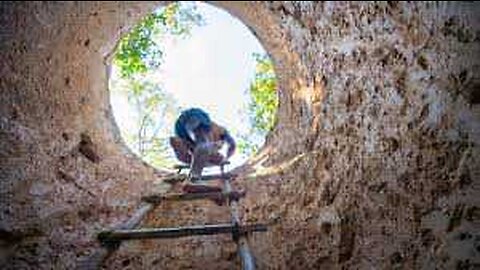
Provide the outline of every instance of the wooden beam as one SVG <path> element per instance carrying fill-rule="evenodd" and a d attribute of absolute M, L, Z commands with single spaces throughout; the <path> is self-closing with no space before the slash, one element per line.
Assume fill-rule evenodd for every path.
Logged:
<path fill-rule="evenodd" d="M 255 259 L 250 250 L 248 243 L 248 235 L 244 233 L 245 234 L 233 234 L 233 237 L 237 244 L 238 252 L 240 258 L 242 262 L 242 270 L 255 270 L 256 268 Z M 238 201 L 230 201 L 229 204 L 230 205 L 231 219 L 232 224 L 240 224 L 239 208 Z M 230 179 L 225 177 L 224 182 L 224 192 L 228 193 L 232 192 L 232 187 L 230 183 Z M 221 173 L 224 174 L 224 166 L 221 166 Z"/>
<path fill-rule="evenodd" d="M 115 227 L 115 229 L 132 229 L 139 225 L 144 217 L 151 211 L 154 209 L 154 205 L 153 205 L 149 203 L 142 203 L 140 207 L 135 212 L 127 221 Z"/>
<path fill-rule="evenodd" d="M 235 230 L 241 235 L 253 232 L 263 232 L 267 230 L 267 226 L 263 224 L 256 224 L 240 226 L 237 227 L 231 224 L 216 224 L 214 225 L 206 225 L 172 228 L 146 228 L 134 230 L 114 230 L 101 232 L 98 237 L 102 241 L 113 241 L 134 240 L 160 238 L 160 239 L 186 237 L 196 235 L 203 235 L 226 234 L 231 233 Z"/>
<path fill-rule="evenodd" d="M 115 242 L 108 245 L 104 245 L 89 256 L 80 258 L 77 264 L 76 269 L 81 270 L 96 270 L 101 269 L 103 262 L 116 250 L 120 247 L 120 242 Z M 137 209 L 131 217 L 123 223 L 114 227 L 114 229 L 120 230 L 131 229 L 135 228 L 142 220 L 147 214 L 155 208 L 153 204 L 147 203 L 142 203 Z"/>
<path fill-rule="evenodd" d="M 233 179 L 238 175 L 230 173 L 226 173 L 224 174 L 211 175 L 207 175 L 200 177 L 195 177 L 191 179 L 194 181 L 201 181 L 220 180 L 229 180 Z"/>
<path fill-rule="evenodd" d="M 212 175 L 207 175 L 200 177 L 196 177 L 191 180 L 195 181 L 204 181 L 219 180 L 232 179 L 236 177 L 238 175 L 230 173 L 225 173 L 224 175 L 220 174 Z M 188 179 L 188 176 L 185 174 L 175 174 L 177 175 L 168 176 L 163 178 L 162 180 L 168 183 L 173 183 L 180 182 L 184 181 Z"/>
<path fill-rule="evenodd" d="M 177 164 L 173 166 L 173 168 L 178 170 L 185 169 L 189 169 L 190 167 L 190 165 L 186 164 Z M 208 167 L 222 166 L 227 165 L 231 163 L 229 161 L 225 161 L 219 164 L 205 166 Z"/>
<path fill-rule="evenodd" d="M 211 199 L 218 200 L 216 199 L 225 200 L 237 200 L 243 197 L 245 197 L 245 193 L 232 192 L 228 193 L 222 192 L 208 192 L 204 193 L 180 193 L 168 194 L 154 195 L 146 196 L 142 197 L 142 201 L 154 204 L 162 203 L 160 202 L 165 201 L 187 201 L 192 200 Z"/>

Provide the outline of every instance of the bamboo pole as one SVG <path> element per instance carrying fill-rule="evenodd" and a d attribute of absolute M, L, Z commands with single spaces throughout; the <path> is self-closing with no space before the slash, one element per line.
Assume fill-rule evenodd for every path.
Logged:
<path fill-rule="evenodd" d="M 163 201 L 187 201 L 192 200 L 211 199 L 215 200 L 219 199 L 224 201 L 225 200 L 238 200 L 246 195 L 236 192 L 224 193 L 226 192 L 206 192 L 204 193 L 178 193 L 163 195 L 151 195 L 143 197 L 142 196 L 142 200 L 146 202 L 151 203 L 157 204 Z"/>
<path fill-rule="evenodd" d="M 116 242 L 104 243 L 101 248 L 97 250 L 92 254 L 85 258 L 80 259 L 75 269 L 82 270 L 95 270 L 100 269 L 104 261 L 115 251 L 120 247 L 121 242 Z M 147 214 L 155 208 L 154 204 L 146 203 L 142 203 L 139 207 L 129 219 L 123 223 L 115 227 L 115 229 L 122 229 L 122 230 L 135 228 Z"/>
<path fill-rule="evenodd" d="M 255 270 L 255 261 L 249 247 L 248 242 L 247 234 L 243 234 L 237 235 L 233 234 L 234 239 L 237 244 L 239 256 L 242 262 L 242 270 Z M 240 227 L 240 220 L 238 210 L 238 201 L 229 201 L 230 206 L 231 216 L 232 225 Z M 230 183 L 229 178 L 224 178 L 224 192 L 228 193 L 232 192 L 232 188 Z M 224 170 L 224 166 L 222 164 L 221 169 L 221 175 L 225 174 Z M 266 226 L 265 229 L 266 232 Z"/>
<path fill-rule="evenodd" d="M 177 170 L 188 169 L 192 166 L 191 165 L 183 164 L 177 164 L 172 167 Z M 219 166 L 231 164 L 230 163 L 229 161 L 224 161 L 219 164 L 212 165 L 208 166 L 205 167 L 208 167 Z"/>
<path fill-rule="evenodd" d="M 190 236 L 199 235 L 229 234 L 231 234 L 233 230 L 238 230 L 238 234 L 243 235 L 247 233 L 262 231 L 266 231 L 266 225 L 260 224 L 253 224 L 238 227 L 229 223 L 227 224 L 201 225 L 184 227 L 168 228 L 146 228 L 131 230 L 120 230 L 104 231 L 99 234 L 99 239 L 102 241 L 119 241 L 130 240 L 153 239 L 162 239 L 186 237 Z"/>
<path fill-rule="evenodd" d="M 195 177 L 190 180 L 194 181 L 202 181 L 219 180 L 232 179 L 236 177 L 236 174 L 227 173 L 223 175 L 222 174 L 218 175 L 207 175 L 199 177 Z M 163 180 L 164 181 L 168 183 L 172 183 L 181 182 L 187 180 L 188 176 L 185 174 L 176 174 L 176 175 L 164 177 Z"/>

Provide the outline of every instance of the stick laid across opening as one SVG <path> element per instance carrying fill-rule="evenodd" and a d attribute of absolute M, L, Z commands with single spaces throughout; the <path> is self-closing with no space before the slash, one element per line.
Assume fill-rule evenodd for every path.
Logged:
<path fill-rule="evenodd" d="M 202 235 L 225 234 L 231 233 L 235 230 L 241 235 L 253 232 L 262 232 L 267 231 L 267 226 L 263 224 L 255 224 L 239 226 L 238 227 L 232 224 L 215 224 L 213 225 L 202 225 L 185 227 L 167 228 L 146 228 L 131 230 L 114 230 L 101 232 L 98 236 L 100 241 L 113 241 L 134 240 L 160 238 L 176 238 L 197 235 Z"/>

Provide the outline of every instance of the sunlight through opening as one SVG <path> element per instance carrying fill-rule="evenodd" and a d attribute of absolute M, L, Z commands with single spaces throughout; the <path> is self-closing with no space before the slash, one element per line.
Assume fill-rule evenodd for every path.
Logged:
<path fill-rule="evenodd" d="M 124 141 L 135 154 L 154 167 L 170 167 L 178 162 L 169 144 L 169 138 L 174 135 L 174 124 L 181 111 L 193 107 L 201 108 L 209 113 L 211 119 L 228 130 L 237 143 L 237 150 L 230 160 L 234 168 L 243 163 L 262 146 L 266 135 L 273 128 L 278 102 L 276 90 L 276 79 L 271 61 L 261 44 L 245 25 L 225 11 L 202 2 L 178 2 L 158 9 L 144 19 L 119 41 L 112 64 L 109 85 L 111 102 L 114 116 Z"/>

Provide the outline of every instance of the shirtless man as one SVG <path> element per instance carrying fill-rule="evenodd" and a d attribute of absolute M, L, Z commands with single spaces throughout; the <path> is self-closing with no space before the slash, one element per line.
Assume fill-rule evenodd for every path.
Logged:
<path fill-rule="evenodd" d="M 213 122 L 207 113 L 200 109 L 196 108 L 192 108 L 182 112 L 175 124 L 175 137 L 170 137 L 170 143 L 174 151 L 177 158 L 184 163 L 191 164 L 190 173 L 190 179 L 200 177 L 204 167 L 215 165 L 219 165 L 228 160 L 234 154 L 236 147 L 236 143 L 227 130 L 223 127 Z M 200 185 L 194 185 L 188 184 L 184 186 L 184 191 L 189 192 L 214 192 L 223 190 L 219 187 L 215 187 Z M 225 143 L 228 145 L 227 152 L 225 156 L 218 151 Z"/>

